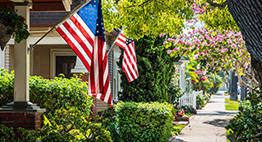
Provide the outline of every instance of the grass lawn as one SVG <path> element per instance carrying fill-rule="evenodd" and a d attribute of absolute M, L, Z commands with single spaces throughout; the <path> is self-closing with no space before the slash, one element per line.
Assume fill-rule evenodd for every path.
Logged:
<path fill-rule="evenodd" d="M 231 100 L 228 98 L 226 98 L 225 101 L 226 105 L 225 103 L 225 110 L 238 110 L 239 105 L 240 101 L 237 101 Z"/>
<path fill-rule="evenodd" d="M 239 101 L 229 100 L 231 99 L 227 98 L 225 99 L 225 103 L 232 104 L 239 104 Z"/>
<path fill-rule="evenodd" d="M 175 125 L 174 125 L 172 130 L 171 131 L 175 136 L 178 135 L 185 126 L 186 125 L 181 124 L 177 124 Z"/>

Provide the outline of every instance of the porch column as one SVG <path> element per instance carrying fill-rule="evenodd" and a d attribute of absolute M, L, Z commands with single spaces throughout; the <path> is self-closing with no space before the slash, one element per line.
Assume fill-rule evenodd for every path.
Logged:
<path fill-rule="evenodd" d="M 45 109 L 42 109 L 35 104 L 29 102 L 30 98 L 29 97 L 29 88 L 30 58 L 29 43 L 28 39 L 19 42 L 14 44 L 15 67 L 14 92 L 14 102 L 8 104 L 0 109 L 0 124 L 3 124 L 9 127 L 17 128 L 22 127 L 26 129 L 34 129 L 36 130 L 42 126 L 42 120 L 41 116 Z M 25 21 L 28 26 L 30 25 L 29 20 L 29 7 L 33 4 L 26 2 L 21 3 L 14 3 L 17 13 L 25 18 Z M 28 29 L 30 32 L 29 26 Z"/>
<path fill-rule="evenodd" d="M 17 43 L 15 41 L 14 48 L 14 55 L 15 62 L 14 67 L 15 71 L 14 88 L 14 102 L 29 102 L 29 83 L 30 63 L 30 51 L 28 50 L 29 46 L 29 40 L 27 39 Z M 30 31 L 29 26 L 30 28 L 29 17 L 29 6 L 27 5 L 19 5 L 14 7 L 17 10 L 18 14 L 24 17 L 25 18 L 25 22 L 28 26 L 28 31 Z"/>

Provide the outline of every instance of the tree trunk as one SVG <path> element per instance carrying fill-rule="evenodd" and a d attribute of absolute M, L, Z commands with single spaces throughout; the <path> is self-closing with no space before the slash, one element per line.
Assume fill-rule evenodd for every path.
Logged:
<path fill-rule="evenodd" d="M 227 0 L 228 8 L 233 17 L 237 24 L 241 32 L 246 43 L 246 47 L 248 51 L 251 55 L 251 60 L 252 70 L 254 71 L 256 80 L 259 82 L 259 87 L 262 88 L 262 1 L 260 0 Z"/>
<path fill-rule="evenodd" d="M 238 80 L 237 75 L 236 77 L 234 72 L 232 72 L 230 83 L 231 83 L 230 88 L 231 86 L 230 93 L 230 100 L 238 100 L 238 93 L 237 89 L 238 87 L 237 82 Z"/>
<path fill-rule="evenodd" d="M 247 90 L 246 92 L 247 88 L 243 85 L 241 86 L 240 99 L 242 101 L 246 100 L 245 99 L 246 94 Z M 241 77 L 242 80 L 245 81 L 245 77 Z"/>

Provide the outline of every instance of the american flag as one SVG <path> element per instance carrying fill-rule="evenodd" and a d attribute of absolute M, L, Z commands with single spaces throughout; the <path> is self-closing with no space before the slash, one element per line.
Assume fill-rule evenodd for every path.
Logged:
<path fill-rule="evenodd" d="M 123 49 L 125 49 L 126 43 L 126 39 L 124 35 L 122 34 L 124 33 L 120 33 L 115 42 L 115 44 L 122 48 Z"/>
<path fill-rule="evenodd" d="M 137 64 L 136 55 L 134 41 L 135 40 L 130 39 L 126 39 L 126 45 L 124 49 L 124 54 L 122 64 L 123 71 L 126 75 L 127 78 L 129 82 L 131 82 L 137 78 L 138 78 L 139 75 L 138 72 Z"/>
<path fill-rule="evenodd" d="M 58 32 L 65 40 L 74 51 L 81 60 L 90 73 L 89 72 L 89 77 L 88 94 L 105 102 L 110 104 L 112 107 L 112 96 L 110 88 L 108 67 L 107 56 L 106 44 L 105 40 L 103 20 L 102 11 L 101 0 L 91 0 L 80 7 L 80 9 L 73 13 L 71 17 L 68 18 L 56 27 L 56 29 Z"/>

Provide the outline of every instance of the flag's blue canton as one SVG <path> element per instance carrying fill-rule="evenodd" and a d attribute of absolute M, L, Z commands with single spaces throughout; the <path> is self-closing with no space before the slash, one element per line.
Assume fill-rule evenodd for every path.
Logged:
<path fill-rule="evenodd" d="M 97 30 L 95 35 L 98 36 L 102 36 L 102 38 L 105 42 L 104 33 L 104 29 L 103 20 L 102 11 L 102 7 L 101 0 L 99 0 L 98 16 L 96 27 L 97 25 Z"/>
<path fill-rule="evenodd" d="M 126 39 L 126 45 L 127 45 L 133 42 L 135 40 L 133 40 L 129 38 L 130 39 Z"/>
<path fill-rule="evenodd" d="M 95 36 L 96 32 L 96 26 L 98 17 L 99 1 L 101 0 L 92 0 L 77 12 L 79 16 L 80 16 L 90 29 L 93 33 Z"/>

